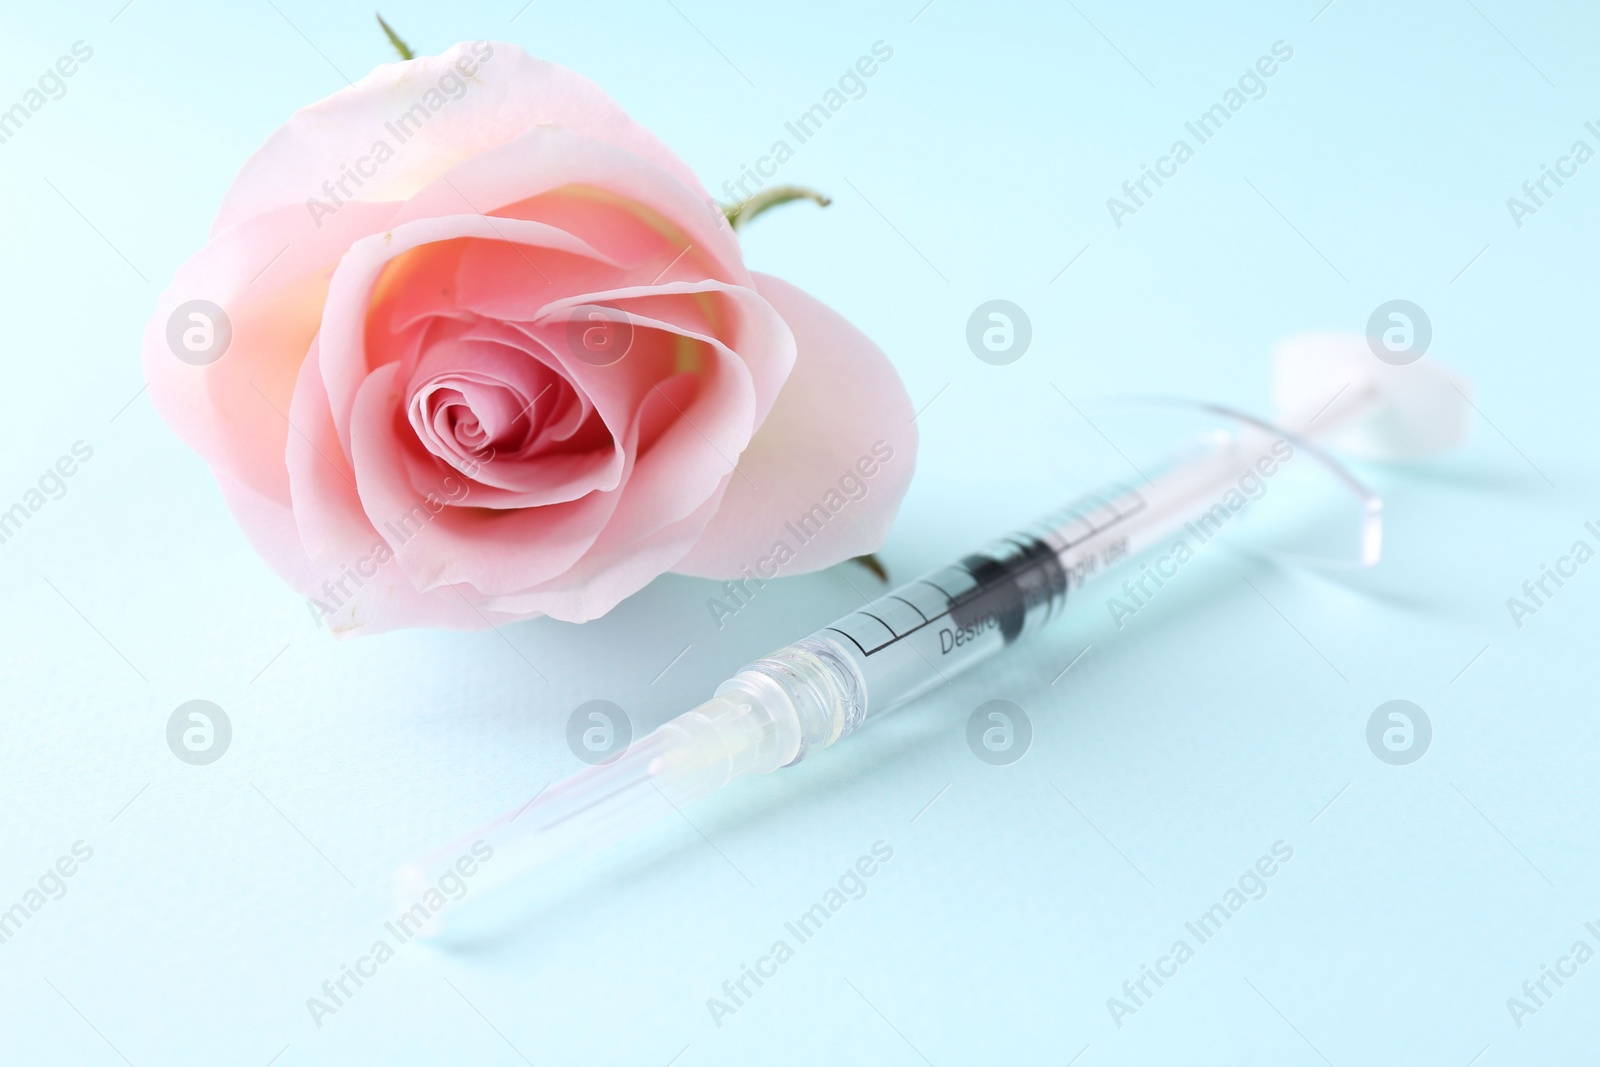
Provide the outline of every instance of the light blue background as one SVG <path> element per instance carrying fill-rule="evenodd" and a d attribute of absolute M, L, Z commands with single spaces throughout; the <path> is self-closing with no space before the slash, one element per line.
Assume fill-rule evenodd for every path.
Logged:
<path fill-rule="evenodd" d="M 239 163 L 290 113 L 390 58 L 366 5 L 290 1 L 9 6 L 0 17 L 0 105 L 8 105 L 79 38 L 95 56 L 0 153 L 5 371 L 0 504 L 8 505 L 79 438 L 95 456 L 1 553 L 0 907 L 82 838 L 95 855 L 0 953 L 0 1061 L 8 1064 L 727 1063 L 1557 1063 L 1595 1054 L 1600 962 L 1591 962 L 1518 1030 L 1505 1002 L 1599 920 L 1594 631 L 1600 564 L 1592 564 L 1518 630 L 1504 602 L 1597 520 L 1593 303 L 1600 162 L 1590 164 L 1519 230 L 1504 202 L 1600 118 L 1593 63 L 1600 18 L 1590 6 L 1475 0 L 1127 5 L 812 2 L 769 9 L 704 0 L 385 5 L 384 14 L 423 52 L 475 37 L 511 41 L 596 79 L 718 190 L 880 39 L 895 56 L 782 172 L 837 199 L 773 213 L 747 233 L 748 258 L 837 306 L 891 353 L 922 416 L 918 474 L 882 558 L 902 581 L 1127 468 L 1062 398 L 1159 390 L 1265 410 L 1270 345 L 1301 329 L 1360 330 L 1376 304 L 1404 296 L 1432 316 L 1435 354 L 1478 383 L 1475 437 L 1461 453 L 1406 471 L 1365 471 L 1388 498 L 1388 557 L 1354 584 L 1216 555 L 1120 632 L 1093 597 L 1044 638 L 802 766 L 730 789 L 657 836 L 654 856 L 500 944 L 472 953 L 409 946 L 318 1030 L 304 1002 L 382 932 L 389 872 L 579 766 L 561 740 L 565 717 L 581 700 L 611 698 L 646 728 L 702 699 L 734 667 L 856 606 L 867 576 L 850 568 L 782 582 L 719 632 L 705 609 L 710 584 L 667 577 L 585 628 L 540 621 L 475 635 L 415 632 L 336 644 L 248 548 L 205 470 L 140 396 L 139 334 L 159 289 L 197 247 Z M 744 1009 L 717 1028 L 705 1001 L 881 838 L 895 857 Z M 1278 839 L 1295 855 L 1224 931 L 1119 1030 L 1105 1004 Z M 1280 39 L 1295 57 L 1145 208 L 1115 228 L 1104 203 Z M 969 712 L 992 697 L 1014 700 L 1033 717 L 1033 749 L 1010 768 L 979 763 L 962 739 Z M 209 768 L 178 763 L 162 736 L 171 709 L 198 696 L 220 703 L 235 724 L 232 749 Z M 1000 296 L 1032 316 L 1032 350 L 1005 368 L 978 362 L 962 339 L 969 312 Z M 1399 696 L 1425 707 L 1436 735 L 1420 763 L 1392 768 L 1363 739 L 1371 710 Z"/>

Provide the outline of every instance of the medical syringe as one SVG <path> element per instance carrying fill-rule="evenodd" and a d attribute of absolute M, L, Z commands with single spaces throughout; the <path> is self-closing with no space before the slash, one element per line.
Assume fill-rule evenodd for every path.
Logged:
<path fill-rule="evenodd" d="M 1403 459 L 1453 446 L 1465 430 L 1459 411 L 1440 400 L 1439 385 L 1456 381 L 1437 365 L 1377 370 L 1355 361 L 1347 346 L 1333 353 L 1319 350 L 1305 375 L 1328 389 L 1321 399 L 1289 397 L 1281 428 L 1245 418 L 1236 431 L 1170 462 L 1147 478 L 1112 485 L 856 609 L 830 625 L 749 664 L 717 688 L 714 697 L 634 742 L 613 760 L 580 771 L 400 875 L 399 898 L 413 900 L 460 856 L 466 843 L 482 839 L 494 848 L 494 858 L 474 880 L 474 890 L 592 856 L 746 774 L 769 772 L 798 762 L 1028 636 L 1059 616 L 1071 595 L 1188 527 L 1201 533 L 1216 522 L 1218 503 L 1248 475 L 1261 479 L 1305 449 L 1357 487 L 1314 443 L 1346 437 L 1367 456 L 1390 450 Z M 1368 497 L 1361 551 L 1374 562 L 1378 546 L 1375 498 Z M 1409 425 L 1421 412 L 1435 423 L 1431 428 Z M 1346 371 L 1351 379 L 1330 389 Z"/>

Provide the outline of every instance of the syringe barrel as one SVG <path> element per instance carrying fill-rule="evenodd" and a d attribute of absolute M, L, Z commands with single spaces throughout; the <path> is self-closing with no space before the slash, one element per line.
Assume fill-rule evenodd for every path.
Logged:
<path fill-rule="evenodd" d="M 1264 456 L 1286 459 L 1294 450 L 1282 437 L 1248 428 L 1174 460 L 1145 482 L 1114 484 L 1080 499 L 950 565 L 931 572 L 871 602 L 799 642 L 749 666 L 723 688 L 734 686 L 753 669 L 788 679 L 781 663 L 828 664 L 827 676 L 846 679 L 832 690 L 850 694 L 850 703 L 838 708 L 829 729 L 804 731 L 795 760 L 855 730 L 871 715 L 880 715 L 946 682 L 971 666 L 1045 626 L 1061 614 L 1069 595 L 1127 558 L 1164 540 L 1190 520 L 1204 517 L 1206 507 Z"/>

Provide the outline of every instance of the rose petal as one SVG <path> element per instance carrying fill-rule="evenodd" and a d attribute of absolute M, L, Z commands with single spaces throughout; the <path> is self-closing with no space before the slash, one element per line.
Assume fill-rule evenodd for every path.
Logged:
<path fill-rule="evenodd" d="M 153 404 L 171 427 L 216 469 L 272 498 L 288 502 L 288 487 L 281 456 L 290 431 L 285 418 L 297 375 L 315 335 L 330 274 L 349 243 L 382 229 L 394 212 L 389 206 L 361 205 L 343 214 L 318 235 L 304 213 L 285 207 L 220 234 L 178 269 L 146 326 L 143 341 L 143 366 Z M 168 342 L 169 319 L 185 304 L 201 298 L 221 307 L 232 329 L 232 340 L 216 361 L 198 367 L 179 358 Z"/>
<path fill-rule="evenodd" d="M 595 554 L 580 561 L 559 577 L 529 592 L 488 598 L 484 602 L 486 612 L 498 612 L 518 617 L 539 614 L 570 622 L 585 622 L 599 617 L 670 569 L 694 542 L 720 502 L 715 496 L 686 517 L 656 532 L 651 541 L 620 556 Z"/>
<path fill-rule="evenodd" d="M 343 257 L 330 282 L 321 327 L 320 364 L 337 426 L 348 451 L 348 425 L 346 416 L 366 375 L 393 356 L 390 351 L 369 351 L 369 303 L 386 267 L 403 253 L 424 246 L 466 237 L 513 241 L 523 245 L 549 247 L 581 255 L 599 255 L 582 242 L 555 227 L 519 220 L 497 220 L 478 215 L 454 215 L 413 221 L 354 243 Z"/>
<path fill-rule="evenodd" d="M 598 87 L 573 71 L 531 57 L 515 45 L 499 42 L 462 42 L 438 55 L 380 66 L 358 82 L 296 113 L 247 161 L 228 192 L 211 231 L 214 235 L 242 220 L 279 206 L 293 205 L 308 217 L 312 197 L 333 208 L 335 197 L 346 203 L 404 201 L 456 164 L 539 126 L 563 126 L 650 160 L 704 200 L 709 200 L 690 169 Z M 458 84 L 464 86 L 455 99 L 447 95 Z M 457 64 L 476 72 L 465 78 Z"/>
<path fill-rule="evenodd" d="M 433 627 L 472 631 L 515 621 L 519 617 L 472 604 L 465 596 L 417 591 L 402 572 L 396 559 L 380 564 L 373 553 L 377 539 L 336 563 L 316 563 L 302 551 L 296 535 L 296 514 L 288 507 L 262 495 L 221 473 L 216 476 L 225 500 L 253 548 L 285 582 L 308 596 L 308 609 L 337 636 L 346 637 L 356 633 L 379 633 L 407 627 Z"/>
<path fill-rule="evenodd" d="M 336 565 L 346 563 L 370 549 L 378 535 L 361 506 L 354 471 L 340 445 L 326 394 L 317 371 L 315 344 L 297 381 L 288 417 L 296 429 L 288 438 L 283 458 L 290 487 L 289 498 L 297 524 L 296 538 L 302 551 L 314 562 Z"/>
<path fill-rule="evenodd" d="M 382 537 L 388 540 L 417 588 L 427 590 L 454 584 L 468 585 L 489 595 L 531 588 L 565 571 L 590 548 L 618 506 L 620 493 L 595 492 L 575 501 L 530 509 L 496 510 L 473 506 L 472 488 L 460 502 L 444 508 L 415 530 L 395 525 L 405 516 L 415 514 L 424 497 L 413 485 L 402 457 L 410 450 L 421 449 L 408 425 L 396 416 L 399 388 L 396 366 L 390 365 L 373 372 L 361 386 L 351 418 L 352 462 L 363 511 Z"/>
<path fill-rule="evenodd" d="M 739 460 L 740 477 L 732 477 L 719 509 L 694 547 L 673 569 L 693 576 L 726 579 L 771 554 L 776 542 L 786 541 L 796 557 L 782 569 L 787 575 L 815 570 L 880 548 L 912 476 L 918 439 L 910 400 L 890 361 L 872 342 L 837 313 L 793 285 L 773 277 L 756 274 L 757 290 L 783 315 L 795 337 L 798 353 L 793 371 L 772 410 Z M 786 528 L 810 513 L 822 529 L 802 544 Z M 849 478 L 865 486 L 865 496 L 852 501 L 840 482 Z"/>
<path fill-rule="evenodd" d="M 747 287 L 751 281 L 737 240 L 721 212 L 708 205 L 699 189 L 646 158 L 567 128 L 539 127 L 466 160 L 411 197 L 396 213 L 396 224 L 470 212 L 542 222 L 567 232 L 610 259 L 631 265 L 640 276 L 624 279 L 628 284 L 651 284 L 673 278 L 711 277 Z"/>

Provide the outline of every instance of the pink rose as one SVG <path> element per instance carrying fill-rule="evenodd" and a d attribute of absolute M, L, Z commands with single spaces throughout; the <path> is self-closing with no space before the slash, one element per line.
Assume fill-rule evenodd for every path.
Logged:
<path fill-rule="evenodd" d="M 479 42 L 376 70 L 357 84 L 295 114 L 246 164 L 225 197 L 206 247 L 180 268 L 145 331 L 143 363 L 157 410 L 212 467 L 229 505 L 256 548 L 341 633 L 419 626 L 474 628 L 542 615 L 578 622 L 597 617 L 665 571 L 722 579 L 811 571 L 878 548 L 913 473 L 916 435 L 906 391 L 882 352 L 834 312 L 787 282 L 747 271 L 736 236 L 690 170 L 591 82 L 506 44 Z"/>

